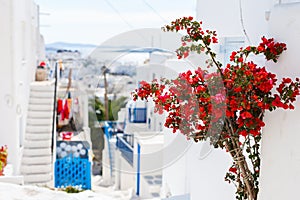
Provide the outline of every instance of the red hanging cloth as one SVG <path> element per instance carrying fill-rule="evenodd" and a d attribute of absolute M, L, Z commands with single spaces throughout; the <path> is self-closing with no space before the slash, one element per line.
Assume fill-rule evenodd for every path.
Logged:
<path fill-rule="evenodd" d="M 60 114 L 63 109 L 63 103 L 62 99 L 58 99 L 57 102 L 57 114 Z"/>
<path fill-rule="evenodd" d="M 64 104 L 64 110 L 63 108 L 64 115 L 64 119 L 69 119 L 69 114 L 70 114 L 68 105 L 67 100 L 66 100 Z"/>

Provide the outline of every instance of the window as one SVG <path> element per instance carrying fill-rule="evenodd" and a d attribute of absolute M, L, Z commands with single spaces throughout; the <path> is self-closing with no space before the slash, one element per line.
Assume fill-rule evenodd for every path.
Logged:
<path fill-rule="evenodd" d="M 230 62 L 230 56 L 232 52 L 233 51 L 237 51 L 240 47 L 244 47 L 245 43 L 245 38 L 243 37 L 226 37 L 221 39 L 220 48 L 219 52 L 223 55 L 223 66 Z"/>

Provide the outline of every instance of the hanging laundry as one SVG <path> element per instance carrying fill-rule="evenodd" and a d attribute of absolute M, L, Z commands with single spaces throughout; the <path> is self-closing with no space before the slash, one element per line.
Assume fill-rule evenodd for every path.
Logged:
<path fill-rule="evenodd" d="M 58 127 L 61 128 L 64 124 L 65 126 L 65 119 L 64 121 L 65 116 L 64 118 L 64 113 L 62 110 L 58 116 Z"/>
<path fill-rule="evenodd" d="M 70 110 L 69 109 L 68 102 L 66 99 L 64 102 L 63 114 L 64 112 L 64 118 L 62 119 L 69 119 Z"/>
<path fill-rule="evenodd" d="M 69 122 L 69 116 L 70 114 L 68 105 L 68 101 L 66 100 L 62 100 L 62 109 L 59 115 L 58 125 L 61 126 L 67 125 Z"/>
<path fill-rule="evenodd" d="M 60 114 L 63 109 L 63 100 L 62 99 L 58 99 L 57 102 L 57 114 Z"/>
<path fill-rule="evenodd" d="M 72 107 L 72 99 L 68 98 L 66 101 L 68 108 L 69 113 L 71 113 Z"/>

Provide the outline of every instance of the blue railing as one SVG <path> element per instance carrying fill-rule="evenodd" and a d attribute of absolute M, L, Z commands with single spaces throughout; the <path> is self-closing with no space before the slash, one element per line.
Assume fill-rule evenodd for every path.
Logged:
<path fill-rule="evenodd" d="M 129 114 L 129 122 L 136 123 L 146 123 L 147 115 L 147 109 L 145 108 L 129 108 L 128 112 Z"/>
<path fill-rule="evenodd" d="M 137 143 L 137 180 L 136 191 L 136 195 L 139 196 L 140 194 L 140 161 L 141 147 L 139 143 Z"/>
<path fill-rule="evenodd" d="M 109 139 L 114 135 L 118 133 L 123 133 L 124 129 L 124 123 L 121 123 L 113 121 L 104 121 L 100 122 L 101 125 L 100 126 L 104 128 L 104 130 L 103 128 L 105 134 Z"/>
<path fill-rule="evenodd" d="M 102 126 L 104 131 L 104 136 L 105 134 L 108 149 L 108 153 L 110 166 L 110 175 L 112 178 L 113 168 L 112 152 L 111 150 L 110 139 L 111 139 L 113 135 L 113 130 L 108 122 L 109 121 L 104 121 L 102 125 L 100 126 Z"/>
<path fill-rule="evenodd" d="M 132 134 L 118 134 L 117 137 L 116 145 L 119 150 L 120 151 L 121 151 L 122 156 L 127 160 L 129 164 L 133 165 L 133 152 L 134 142 L 134 138 Z"/>

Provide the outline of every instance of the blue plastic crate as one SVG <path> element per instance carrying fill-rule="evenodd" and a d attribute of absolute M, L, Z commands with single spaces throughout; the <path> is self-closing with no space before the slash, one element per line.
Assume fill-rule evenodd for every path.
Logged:
<path fill-rule="evenodd" d="M 55 163 L 55 187 L 59 188 L 63 187 L 72 186 L 77 186 L 81 188 L 82 189 L 91 189 L 91 164 L 88 159 L 84 158 L 75 158 L 71 156 L 68 156 L 61 159 L 57 159 Z"/>

